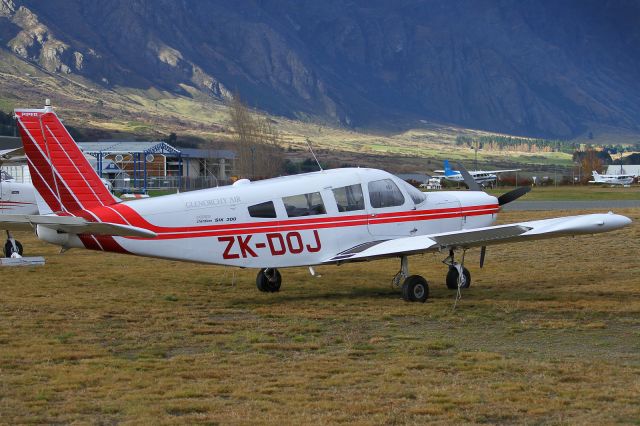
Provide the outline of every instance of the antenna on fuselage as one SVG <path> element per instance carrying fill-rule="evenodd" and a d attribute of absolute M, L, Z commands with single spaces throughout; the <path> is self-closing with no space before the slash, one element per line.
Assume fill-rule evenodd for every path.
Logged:
<path fill-rule="evenodd" d="M 305 140 L 310 151 L 320 170 L 321 171 L 323 171 L 323 169 L 314 152 L 311 145 L 311 141 L 307 137 Z"/>

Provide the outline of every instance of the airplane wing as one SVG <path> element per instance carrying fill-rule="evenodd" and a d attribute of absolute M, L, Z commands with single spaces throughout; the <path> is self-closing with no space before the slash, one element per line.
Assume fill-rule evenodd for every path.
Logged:
<path fill-rule="evenodd" d="M 503 170 L 499 170 L 481 171 L 484 173 L 490 173 L 495 174 L 504 173 L 521 171 L 521 169 L 505 169 Z"/>
<path fill-rule="evenodd" d="M 0 215 L 0 229 L 9 230 L 33 230 L 34 226 L 39 225 L 58 231 L 74 234 L 99 235 L 140 237 L 147 238 L 154 238 L 158 234 L 142 228 L 126 225 L 102 222 L 90 222 L 80 217 L 47 215 Z"/>
<path fill-rule="evenodd" d="M 4 164 L 17 162 L 18 163 L 26 160 L 23 147 L 18 147 L 20 148 L 15 148 L 3 150 L 0 150 L 0 164 Z"/>
<path fill-rule="evenodd" d="M 338 263 L 369 260 L 388 257 L 396 257 L 402 255 L 408 255 L 453 248 L 467 248 L 560 237 L 566 236 L 604 232 L 628 225 L 632 221 L 625 216 L 610 213 L 606 214 L 592 214 L 548 219 L 450 232 L 427 235 L 376 241 L 359 245 L 339 253 L 322 263 Z"/>

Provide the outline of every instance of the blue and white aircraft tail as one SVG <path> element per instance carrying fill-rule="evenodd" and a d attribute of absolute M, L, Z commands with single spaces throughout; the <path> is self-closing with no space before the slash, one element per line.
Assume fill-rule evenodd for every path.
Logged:
<path fill-rule="evenodd" d="M 503 173 L 519 171 L 521 169 L 502 169 L 504 170 L 476 171 L 469 171 L 469 173 L 474 180 L 480 185 L 485 186 L 490 186 L 496 182 L 498 174 Z M 452 169 L 448 160 L 444 159 L 444 170 L 437 170 L 434 172 L 440 174 L 433 177 L 442 178 L 455 182 L 464 183 L 464 178 L 460 171 Z"/>

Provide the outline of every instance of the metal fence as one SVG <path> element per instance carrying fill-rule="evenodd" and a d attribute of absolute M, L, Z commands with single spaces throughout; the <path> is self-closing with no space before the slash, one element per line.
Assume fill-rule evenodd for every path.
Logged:
<path fill-rule="evenodd" d="M 203 177 L 190 177 L 169 176 L 165 177 L 147 177 L 146 190 L 175 191 L 179 190 L 182 192 L 210 188 L 227 185 L 231 183 L 229 180 L 222 180 L 218 179 L 213 176 Z M 141 190 L 145 187 L 143 179 L 135 180 L 131 178 L 116 177 L 112 182 L 114 190 L 118 192 L 127 192 Z"/>

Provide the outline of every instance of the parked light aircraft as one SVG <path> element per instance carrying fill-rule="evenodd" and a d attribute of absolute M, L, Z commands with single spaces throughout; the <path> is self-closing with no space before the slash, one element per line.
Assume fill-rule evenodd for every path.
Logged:
<path fill-rule="evenodd" d="M 496 182 L 498 174 L 502 173 L 519 171 L 521 169 L 508 169 L 506 170 L 478 171 L 470 171 L 468 172 L 475 181 L 482 186 L 486 186 L 494 184 Z M 464 183 L 464 178 L 462 174 L 459 170 L 454 170 L 451 168 L 448 160 L 444 160 L 444 170 L 435 170 L 435 173 L 439 173 L 442 175 L 434 175 L 434 177 L 441 178 L 460 183 Z"/>
<path fill-rule="evenodd" d="M 631 222 L 627 217 L 611 213 L 563 217 L 493 226 L 500 207 L 526 193 L 529 188 L 519 188 L 497 198 L 478 190 L 424 193 L 383 170 L 352 168 L 336 169 L 253 182 L 241 180 L 229 186 L 145 199 L 130 203 L 118 203 L 106 189 L 50 106 L 43 109 L 18 109 L 15 113 L 36 191 L 40 214 L 0 216 L 0 222 L 12 229 L 34 229 L 38 238 L 66 249 L 78 248 L 241 267 L 259 268 L 256 280 L 258 289 L 265 292 L 279 291 L 281 283 L 280 267 L 331 265 L 393 257 L 400 258 L 400 270 L 393 279 L 406 301 L 426 301 L 429 290 L 427 281 L 419 275 L 409 275 L 408 256 L 431 251 L 449 252 L 445 262 L 449 267 L 447 286 L 456 289 L 468 287 L 471 282 L 470 272 L 464 267 L 464 252 L 470 247 L 482 247 L 481 264 L 484 259 L 484 247 L 488 245 L 609 231 L 623 227 Z M 455 250 L 463 252 L 460 263 L 454 260 Z"/>
<path fill-rule="evenodd" d="M 0 214 L 11 215 L 36 215 L 39 213 L 36 200 L 36 192 L 33 185 L 28 183 L 19 182 L 5 171 L 0 171 Z M 7 239 L 3 247 L 5 257 L 21 257 L 23 254 L 23 246 L 21 242 L 14 239 L 10 231 L 6 229 Z M 23 148 L 8 150 L 0 152 L 0 165 L 4 164 L 5 160 L 11 163 L 20 162 L 20 158 L 24 156 Z M 112 184 L 107 179 L 101 178 L 101 181 L 110 192 L 112 191 Z M 2 229 L 2 223 L 0 223 L 0 229 Z"/>
<path fill-rule="evenodd" d="M 36 203 L 34 187 L 29 184 L 16 182 L 15 179 L 4 171 L 0 171 L 0 214 L 23 215 L 37 215 L 38 211 Z M 6 257 L 19 256 L 23 255 L 23 248 L 21 243 L 13 238 L 11 232 L 7 229 L 7 240 L 4 245 L 4 253 Z"/>
<path fill-rule="evenodd" d="M 589 181 L 589 183 L 601 184 L 618 185 L 630 185 L 633 181 L 635 177 L 634 175 L 625 175 L 621 174 L 617 175 L 611 174 L 605 174 L 601 175 L 594 170 L 592 173 L 594 180 Z"/>

